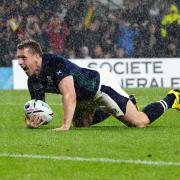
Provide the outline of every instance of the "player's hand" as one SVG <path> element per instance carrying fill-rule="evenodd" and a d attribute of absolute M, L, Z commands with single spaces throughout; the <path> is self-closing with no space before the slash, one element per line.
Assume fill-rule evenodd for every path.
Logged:
<path fill-rule="evenodd" d="M 68 127 L 62 126 L 59 128 L 52 129 L 52 131 L 68 131 L 70 129 Z"/>
<path fill-rule="evenodd" d="M 25 119 L 25 123 L 27 128 L 37 128 L 41 126 L 43 123 L 44 125 L 44 122 L 41 117 L 40 115 L 34 115 L 31 117 L 27 117 L 26 115 Z"/>

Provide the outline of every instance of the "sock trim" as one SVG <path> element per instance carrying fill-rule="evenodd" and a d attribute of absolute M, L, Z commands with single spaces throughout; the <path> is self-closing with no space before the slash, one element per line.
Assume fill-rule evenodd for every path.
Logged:
<path fill-rule="evenodd" d="M 168 107 L 167 103 L 163 100 L 159 101 L 158 101 L 162 106 L 164 110 L 164 113 L 168 108 Z"/>

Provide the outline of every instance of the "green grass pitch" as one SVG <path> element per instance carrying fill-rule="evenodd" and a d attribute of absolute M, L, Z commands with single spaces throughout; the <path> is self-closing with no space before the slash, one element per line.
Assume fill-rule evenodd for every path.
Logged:
<path fill-rule="evenodd" d="M 62 119 L 62 106 L 59 106 L 61 99 L 59 95 L 47 94 L 47 102 L 52 108 L 55 114 L 54 119 L 51 123 L 39 129 L 30 130 L 24 127 L 23 106 L 25 102 L 29 100 L 29 95 L 27 91 L 6 91 L 0 90 L 0 179 L 46 180 L 53 179 L 75 179 L 80 180 L 88 179 L 93 180 L 97 179 L 110 180 L 118 179 L 119 180 L 153 180 L 176 180 L 180 179 L 180 112 L 174 110 L 170 110 L 164 114 L 161 118 L 148 127 L 143 129 L 127 128 L 120 122 L 114 118 L 110 118 L 103 122 L 89 128 L 74 128 L 67 132 L 54 132 L 47 130 L 60 126 Z M 129 94 L 135 94 L 140 108 L 153 101 L 160 100 L 165 96 L 169 89 L 126 89 Z M 153 164 L 146 164 L 151 161 Z M 172 165 L 167 163 L 172 161 Z M 164 164 L 158 163 L 163 161 Z M 145 162 L 144 164 L 137 162 Z"/>

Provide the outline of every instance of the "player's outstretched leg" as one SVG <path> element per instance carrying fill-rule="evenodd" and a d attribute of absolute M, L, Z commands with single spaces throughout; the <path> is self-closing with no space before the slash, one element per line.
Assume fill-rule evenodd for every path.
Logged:
<path fill-rule="evenodd" d="M 103 121 L 112 115 L 109 113 L 107 113 L 103 111 L 102 110 L 97 108 L 94 113 L 93 116 L 93 120 L 91 124 L 92 125 L 99 123 Z M 136 100 L 134 95 L 130 95 L 129 98 L 134 105 L 135 105 L 136 109 L 138 109 Z"/>
<path fill-rule="evenodd" d="M 135 127 L 142 128 L 147 126 L 150 122 L 148 116 L 143 112 L 139 112 L 136 107 L 132 102 L 130 99 L 128 102 L 127 102 L 125 115 L 117 117 L 116 118 L 118 119 L 126 125 L 126 126 L 131 127 Z"/>
<path fill-rule="evenodd" d="M 157 102 L 152 103 L 146 106 L 142 111 L 143 112 L 138 112 L 136 108 L 134 106 L 131 101 L 128 101 L 126 108 L 126 112 L 124 116 L 122 117 L 121 118 L 123 122 L 129 126 L 136 127 L 145 127 L 149 124 L 153 122 L 161 116 L 164 112 L 170 108 L 172 108 L 180 110 L 180 91 L 178 90 L 171 90 L 164 99 L 161 100 Z"/>
<path fill-rule="evenodd" d="M 178 90 L 171 90 L 164 99 L 157 102 L 151 104 L 147 106 L 143 109 L 143 111 L 148 117 L 150 121 L 150 123 L 151 123 L 161 116 L 164 112 L 170 108 L 179 109 L 180 109 L 179 99 L 180 93 L 180 91 Z"/>

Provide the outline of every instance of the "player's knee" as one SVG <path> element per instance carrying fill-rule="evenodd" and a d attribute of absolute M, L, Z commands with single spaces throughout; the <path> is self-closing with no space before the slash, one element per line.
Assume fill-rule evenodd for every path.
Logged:
<path fill-rule="evenodd" d="M 148 126 L 149 124 L 149 119 L 148 118 L 144 113 L 140 112 L 139 112 L 137 117 L 134 121 L 134 124 L 136 128 L 144 128 Z"/>
<path fill-rule="evenodd" d="M 144 128 L 148 126 L 148 123 L 144 121 L 132 121 L 131 123 L 127 123 L 130 125 L 128 125 L 129 127 L 140 128 Z"/>
<path fill-rule="evenodd" d="M 148 124 L 146 123 L 141 122 L 141 123 L 134 124 L 136 125 L 133 127 L 138 128 L 143 128 L 147 127 Z"/>

